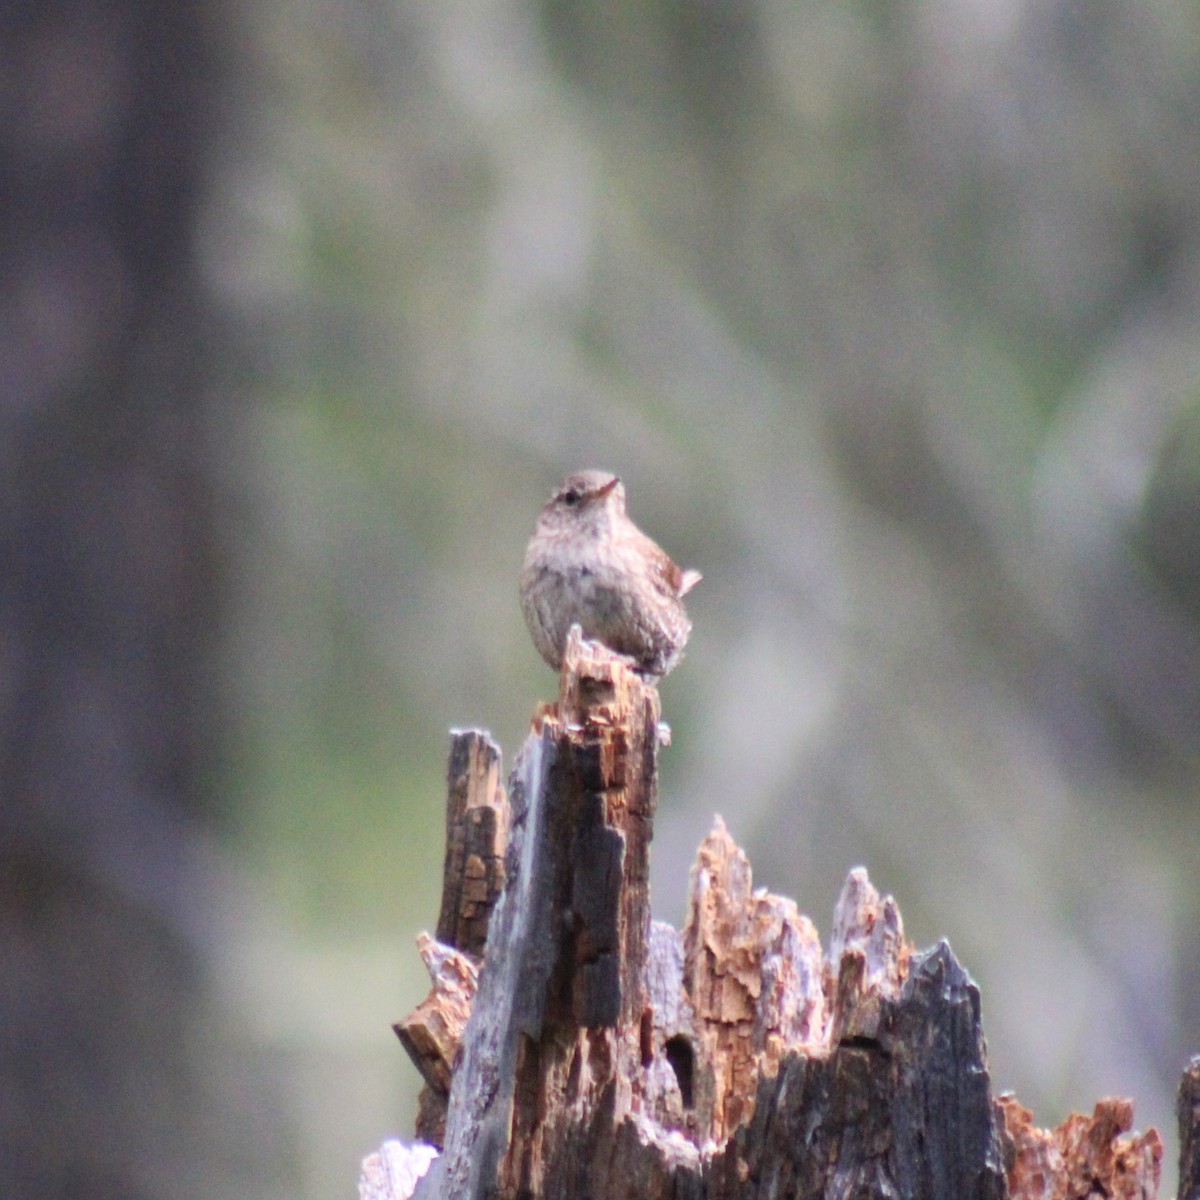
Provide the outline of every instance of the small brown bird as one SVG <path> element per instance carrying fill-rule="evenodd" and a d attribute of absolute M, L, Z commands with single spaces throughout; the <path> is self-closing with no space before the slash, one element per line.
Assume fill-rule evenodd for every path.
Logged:
<path fill-rule="evenodd" d="M 626 516 L 625 490 L 618 476 L 602 471 L 591 470 L 570 474 L 560 483 L 540 513 L 526 552 L 519 585 L 522 608 L 537 651 L 553 669 L 559 670 L 570 625 L 578 623 L 584 635 L 631 659 L 638 673 L 652 681 L 666 675 L 680 659 L 691 629 L 681 598 L 702 578 L 698 571 L 681 569 Z"/>

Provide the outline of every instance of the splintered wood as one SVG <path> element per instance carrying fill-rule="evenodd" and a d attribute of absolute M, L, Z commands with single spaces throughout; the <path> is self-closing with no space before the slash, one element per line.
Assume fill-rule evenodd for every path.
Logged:
<path fill-rule="evenodd" d="M 688 914 L 684 934 L 684 986 L 694 1010 L 695 1057 L 702 1069 L 692 1084 L 697 1097 L 697 1115 L 692 1132 L 702 1140 L 721 1141 L 751 1115 L 759 1072 L 774 1074 L 785 1048 L 825 1045 L 828 1024 L 824 987 L 824 958 L 816 930 L 809 918 L 799 915 L 792 901 L 752 889 L 750 864 L 718 818 L 712 832 L 702 841 L 691 876 Z"/>
<path fill-rule="evenodd" d="M 1191 1059 L 1183 1074 L 1177 1095 L 1177 1114 L 1180 1143 L 1179 1187 L 1178 1192 L 1179 1200 L 1200 1200 L 1200 1055 Z"/>
<path fill-rule="evenodd" d="M 631 1200 L 813 1197 L 1073 1200 L 1088 1197 L 1153 1200 L 1163 1152 L 1157 1133 L 1132 1134 L 1129 1102 L 1102 1100 L 1092 1118 L 1072 1117 L 1055 1131 L 1038 1130 L 1014 1098 L 991 1098 L 978 990 L 944 942 L 919 954 L 907 943 L 896 903 L 876 891 L 862 868 L 851 871 L 836 907 L 826 956 L 813 923 L 787 899 L 753 887 L 750 864 L 718 818 L 697 852 L 683 932 L 650 920 L 648 875 L 660 735 L 658 696 L 620 657 L 571 635 L 555 704 L 540 709 L 504 796 L 496 748 L 482 734 L 456 734 L 451 756 L 448 842 L 439 938 L 419 942 L 434 984 L 430 997 L 396 1029 L 425 1080 L 418 1133 L 442 1151 L 415 1190 L 418 1197 Z M 362 1196 L 382 1200 L 412 1194 L 412 1182 L 385 1195 L 379 1179 L 412 1177 L 428 1160 L 389 1146 L 368 1161 Z M 1197 1177 L 1200 1064 L 1197 1059 L 1186 1107 L 1193 1180 Z"/>
<path fill-rule="evenodd" d="M 453 731 L 448 771 L 447 838 L 442 904 L 437 927 L 437 940 L 467 954 L 481 956 L 486 942 L 488 922 L 504 883 L 504 857 L 508 834 L 509 807 L 502 781 L 500 749 L 481 731 Z"/>
<path fill-rule="evenodd" d="M 1010 1174 L 1014 1194 L 1030 1200 L 1070 1200 L 1075 1197 L 1103 1197 L 1107 1200 L 1143 1200 L 1156 1194 L 1163 1151 L 1161 1139 L 1154 1128 L 1143 1134 L 1131 1134 L 1134 1106 L 1127 1099 L 1110 1098 L 1099 1100 L 1091 1117 L 1074 1113 L 1053 1131 L 1034 1128 L 1031 1113 L 1009 1095 L 998 1098 L 1012 1150 Z"/>
<path fill-rule="evenodd" d="M 419 1102 L 417 1135 L 423 1141 L 440 1145 L 444 1139 L 445 1115 L 454 1064 L 457 1058 L 478 986 L 478 966 L 470 957 L 421 933 L 417 938 L 418 949 L 432 980 L 433 988 L 429 996 L 405 1020 L 392 1026 L 426 1083 Z"/>
<path fill-rule="evenodd" d="M 491 915 L 505 883 L 505 857 L 509 827 L 509 801 L 502 782 L 500 750 L 484 732 L 456 730 L 452 731 L 447 783 L 446 842 L 442 900 L 436 940 L 423 933 L 418 937 L 418 949 L 434 984 L 432 992 L 412 1014 L 392 1026 L 426 1083 L 420 1095 L 416 1132 L 421 1141 L 442 1144 L 452 1070 L 473 1003 Z"/>

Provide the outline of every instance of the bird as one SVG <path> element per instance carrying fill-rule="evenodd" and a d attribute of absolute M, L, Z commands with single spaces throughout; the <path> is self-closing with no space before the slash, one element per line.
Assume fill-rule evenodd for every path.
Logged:
<path fill-rule="evenodd" d="M 551 668 L 560 670 L 568 631 L 578 623 L 584 636 L 629 659 L 636 673 L 654 684 L 677 666 L 692 628 L 681 599 L 702 578 L 698 570 L 683 570 L 627 516 L 625 487 L 617 474 L 593 469 L 568 474 L 557 486 L 540 512 L 525 554 L 519 588 L 522 609 L 536 649 Z"/>

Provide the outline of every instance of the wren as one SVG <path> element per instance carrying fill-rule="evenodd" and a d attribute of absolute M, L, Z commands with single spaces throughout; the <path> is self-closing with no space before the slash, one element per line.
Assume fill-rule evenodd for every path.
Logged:
<path fill-rule="evenodd" d="M 538 652 L 552 668 L 559 670 L 569 629 L 579 623 L 583 635 L 628 658 L 640 676 L 654 683 L 678 664 L 692 627 L 681 598 L 702 578 L 696 570 L 683 570 L 627 516 L 625 490 L 619 478 L 609 472 L 589 470 L 569 475 L 559 484 L 541 511 L 526 552 L 520 579 L 520 595 L 523 612 Z"/>

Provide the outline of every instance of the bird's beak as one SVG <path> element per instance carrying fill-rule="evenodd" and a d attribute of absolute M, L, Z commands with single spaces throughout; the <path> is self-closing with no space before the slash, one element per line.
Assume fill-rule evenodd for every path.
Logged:
<path fill-rule="evenodd" d="M 606 496 L 612 492 L 620 483 L 620 478 L 614 476 L 610 482 L 598 490 L 597 495 L 602 496 Z"/>

